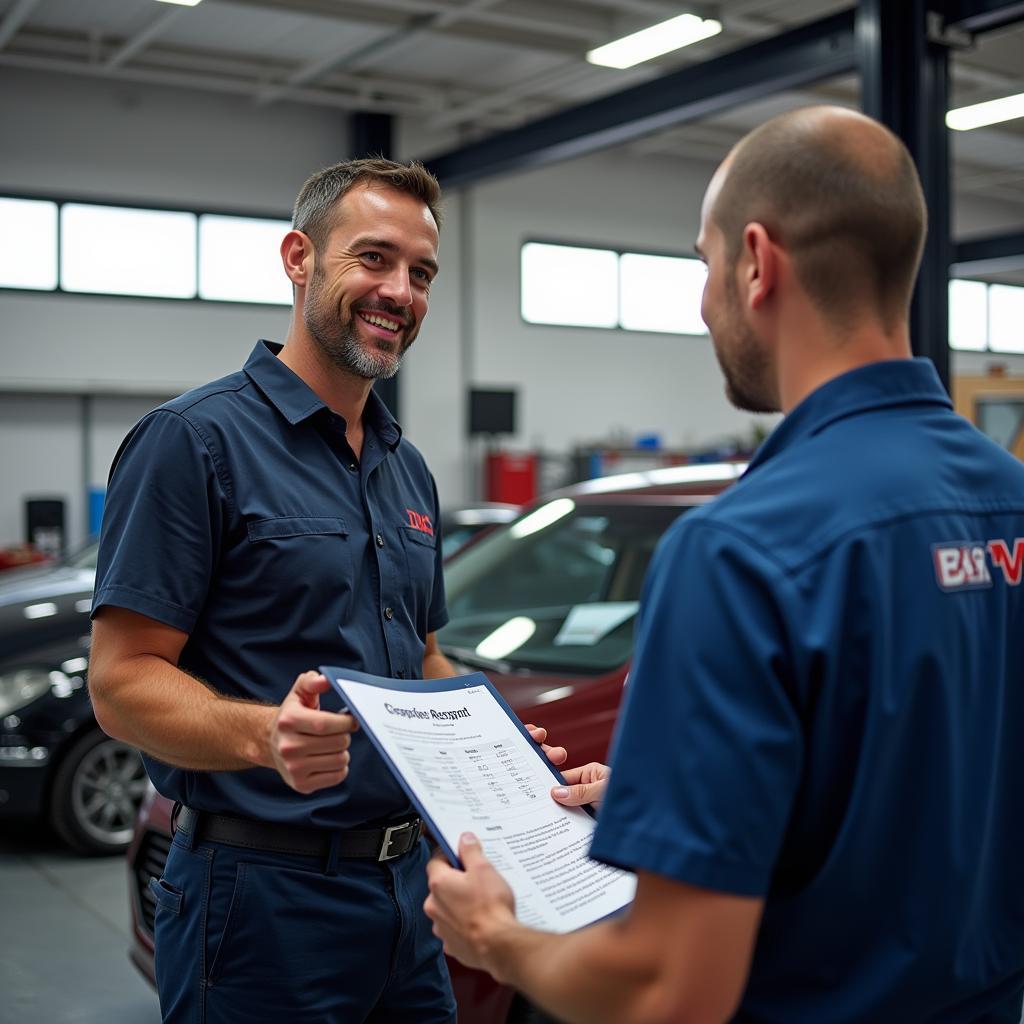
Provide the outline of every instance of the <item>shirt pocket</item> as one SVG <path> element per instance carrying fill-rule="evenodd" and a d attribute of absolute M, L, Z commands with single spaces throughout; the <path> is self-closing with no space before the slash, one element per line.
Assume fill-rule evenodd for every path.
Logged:
<path fill-rule="evenodd" d="M 416 597 L 417 610 L 426 613 L 429 609 L 434 587 L 434 578 L 436 559 L 437 538 L 424 531 L 405 526 L 399 528 L 405 554 L 411 588 Z"/>
<path fill-rule="evenodd" d="M 258 595 L 277 603 L 290 602 L 296 610 L 308 615 L 318 607 L 331 608 L 331 615 L 338 616 L 344 609 L 353 589 L 353 559 L 348 528 L 344 519 L 338 516 L 290 515 L 250 520 L 247 524 L 248 541 L 238 579 L 239 588 L 249 596 Z M 318 621 L 319 615 L 315 615 L 309 621 Z"/>
<path fill-rule="evenodd" d="M 330 516 L 283 516 L 250 521 L 247 525 L 249 542 L 271 541 L 297 537 L 325 535 L 338 535 L 347 538 L 349 533 L 343 518 Z"/>

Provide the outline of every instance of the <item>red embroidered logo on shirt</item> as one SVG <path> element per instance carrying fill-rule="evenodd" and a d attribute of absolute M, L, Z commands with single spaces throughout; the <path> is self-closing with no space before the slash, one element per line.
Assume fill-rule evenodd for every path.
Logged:
<path fill-rule="evenodd" d="M 407 508 L 406 513 L 408 518 L 409 526 L 416 530 L 427 534 L 433 537 L 434 531 L 430 517 Z"/>

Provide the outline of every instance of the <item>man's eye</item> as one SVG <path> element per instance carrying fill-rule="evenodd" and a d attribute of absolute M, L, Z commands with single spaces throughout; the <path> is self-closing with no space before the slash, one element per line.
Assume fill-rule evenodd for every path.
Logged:
<path fill-rule="evenodd" d="M 424 270 L 420 268 L 413 268 L 411 272 L 414 277 L 418 278 L 421 282 L 429 283 L 430 279 L 430 275 Z"/>
<path fill-rule="evenodd" d="M 376 262 L 380 262 L 382 258 L 380 253 L 374 252 L 367 252 L 362 255 L 362 258 L 366 261 L 373 263 Z"/>

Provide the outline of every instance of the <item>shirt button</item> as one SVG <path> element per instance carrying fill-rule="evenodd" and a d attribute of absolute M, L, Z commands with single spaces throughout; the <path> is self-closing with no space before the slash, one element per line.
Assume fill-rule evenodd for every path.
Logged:
<path fill-rule="evenodd" d="M 393 619 L 394 613 L 393 609 L 389 606 L 384 608 L 384 615 L 385 619 L 389 621 Z"/>
<path fill-rule="evenodd" d="M 348 467 L 350 471 L 355 472 L 358 470 L 358 464 L 354 462 L 351 462 Z"/>
<path fill-rule="evenodd" d="M 384 547 L 384 539 L 381 533 L 376 533 L 376 543 L 378 547 Z"/>

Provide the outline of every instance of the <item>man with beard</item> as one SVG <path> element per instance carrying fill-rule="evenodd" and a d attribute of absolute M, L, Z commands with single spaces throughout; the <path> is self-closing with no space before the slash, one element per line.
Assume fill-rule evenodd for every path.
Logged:
<path fill-rule="evenodd" d="M 955 414 L 931 363 L 911 357 L 907 313 L 925 231 L 925 207 L 913 160 L 894 134 L 861 114 L 821 106 L 772 119 L 739 143 L 714 175 L 704 200 L 699 248 L 709 270 L 702 306 L 731 400 L 743 408 L 787 413 L 734 488 L 671 527 L 652 561 L 638 621 L 636 652 L 611 765 L 575 769 L 554 797 L 569 805 L 602 800 L 591 855 L 639 874 L 635 904 L 620 917 L 566 937 L 533 931 L 517 924 L 510 892 L 473 836 L 462 837 L 463 873 L 435 858 L 426 909 L 451 954 L 517 988 L 564 1022 L 784 1022 L 901 1024 L 944 1021 L 1018 1024 L 1024 981 L 1024 467 Z"/>
<path fill-rule="evenodd" d="M 446 622 L 436 490 L 427 466 L 372 389 L 374 379 L 392 376 L 421 328 L 437 263 L 440 188 L 421 165 L 357 159 L 321 170 L 304 185 L 280 253 L 296 299 L 284 346 L 259 341 L 242 370 L 177 398 L 144 417 L 123 443 L 111 471 L 97 571 L 90 687 L 97 717 L 105 731 L 141 748 L 157 790 L 177 802 L 174 840 L 162 879 L 150 883 L 156 899 L 156 968 L 163 1018 L 170 1021 L 451 1022 L 456 1011 L 440 946 L 422 912 L 427 851 L 415 813 L 383 762 L 312 666 L 329 663 L 394 678 L 439 677 L 455 674 L 436 644 L 435 631 Z"/>

